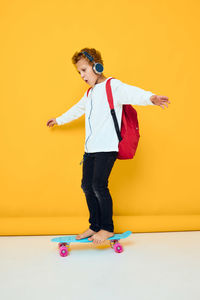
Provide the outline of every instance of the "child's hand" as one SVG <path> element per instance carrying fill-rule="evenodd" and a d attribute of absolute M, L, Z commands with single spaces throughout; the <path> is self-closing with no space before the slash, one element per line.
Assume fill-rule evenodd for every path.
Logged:
<path fill-rule="evenodd" d="M 171 104 L 170 103 L 170 101 L 168 101 L 168 97 L 167 96 L 153 95 L 150 97 L 151 102 L 156 105 L 161 106 L 164 110 L 164 104 L 167 108 L 168 107 L 167 103 Z"/>
<path fill-rule="evenodd" d="M 58 125 L 55 118 L 53 118 L 49 120 L 48 119 L 47 126 L 52 127 L 55 125 Z"/>

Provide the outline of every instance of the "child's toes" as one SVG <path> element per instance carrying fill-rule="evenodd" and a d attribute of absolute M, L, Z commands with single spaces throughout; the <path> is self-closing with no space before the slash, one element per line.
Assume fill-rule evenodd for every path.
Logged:
<path fill-rule="evenodd" d="M 90 241 L 92 241 L 93 240 L 91 236 L 90 238 L 87 239 Z"/>

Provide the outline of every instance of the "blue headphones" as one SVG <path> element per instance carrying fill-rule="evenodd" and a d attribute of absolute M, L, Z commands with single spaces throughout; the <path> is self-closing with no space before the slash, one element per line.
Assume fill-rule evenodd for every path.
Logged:
<path fill-rule="evenodd" d="M 100 63 L 95 63 L 94 61 L 93 67 L 93 71 L 97 74 L 101 74 L 103 72 L 104 68 L 102 64 Z M 84 52 L 80 52 L 83 53 L 91 62 L 95 59 L 85 51 L 82 51 Z"/>

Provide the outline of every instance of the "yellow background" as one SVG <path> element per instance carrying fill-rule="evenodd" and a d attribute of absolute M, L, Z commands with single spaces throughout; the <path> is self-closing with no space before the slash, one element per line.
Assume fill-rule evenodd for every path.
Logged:
<path fill-rule="evenodd" d="M 155 0 L 127 1 L 80 1 L 20 0 L 16 1 L 0 1 L 0 30 L 1 40 L 0 55 L 1 73 L 0 77 L 1 121 L 1 168 L 0 235 L 76 234 L 88 228 L 89 215 L 84 193 L 81 188 L 82 168 L 80 164 L 84 151 L 85 128 L 84 116 L 67 124 L 50 128 L 46 124 L 48 120 L 59 116 L 80 100 L 88 86 L 77 73 L 71 61 L 74 52 L 86 47 L 93 47 L 99 50 L 103 57 L 106 77 L 113 76 L 128 84 L 134 85 L 159 95 L 168 96 L 171 103 L 168 108 L 163 109 L 158 106 L 134 106 L 138 113 L 141 137 L 135 158 L 131 160 L 117 160 L 109 179 L 109 186 L 113 201 L 115 233 L 130 230 L 137 232 L 200 230 L 199 154 L 200 150 L 199 134 L 200 130 L 199 113 L 200 105 L 199 90 L 199 1 L 159 1 Z"/>

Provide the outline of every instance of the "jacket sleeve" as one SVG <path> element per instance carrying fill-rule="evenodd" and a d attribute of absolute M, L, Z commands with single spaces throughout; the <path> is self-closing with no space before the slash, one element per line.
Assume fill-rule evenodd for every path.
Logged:
<path fill-rule="evenodd" d="M 60 116 L 56 118 L 56 121 L 58 125 L 62 125 L 66 123 L 68 123 L 82 116 L 85 112 L 85 104 L 87 96 L 87 90 L 84 95 L 78 103 L 77 103 L 64 113 Z"/>
<path fill-rule="evenodd" d="M 117 104 L 121 104 L 121 105 L 125 104 L 138 105 L 156 105 L 151 102 L 150 97 L 155 94 L 149 91 L 145 91 L 144 89 L 134 86 L 119 81 L 119 83 L 116 89 L 116 98 Z"/>

